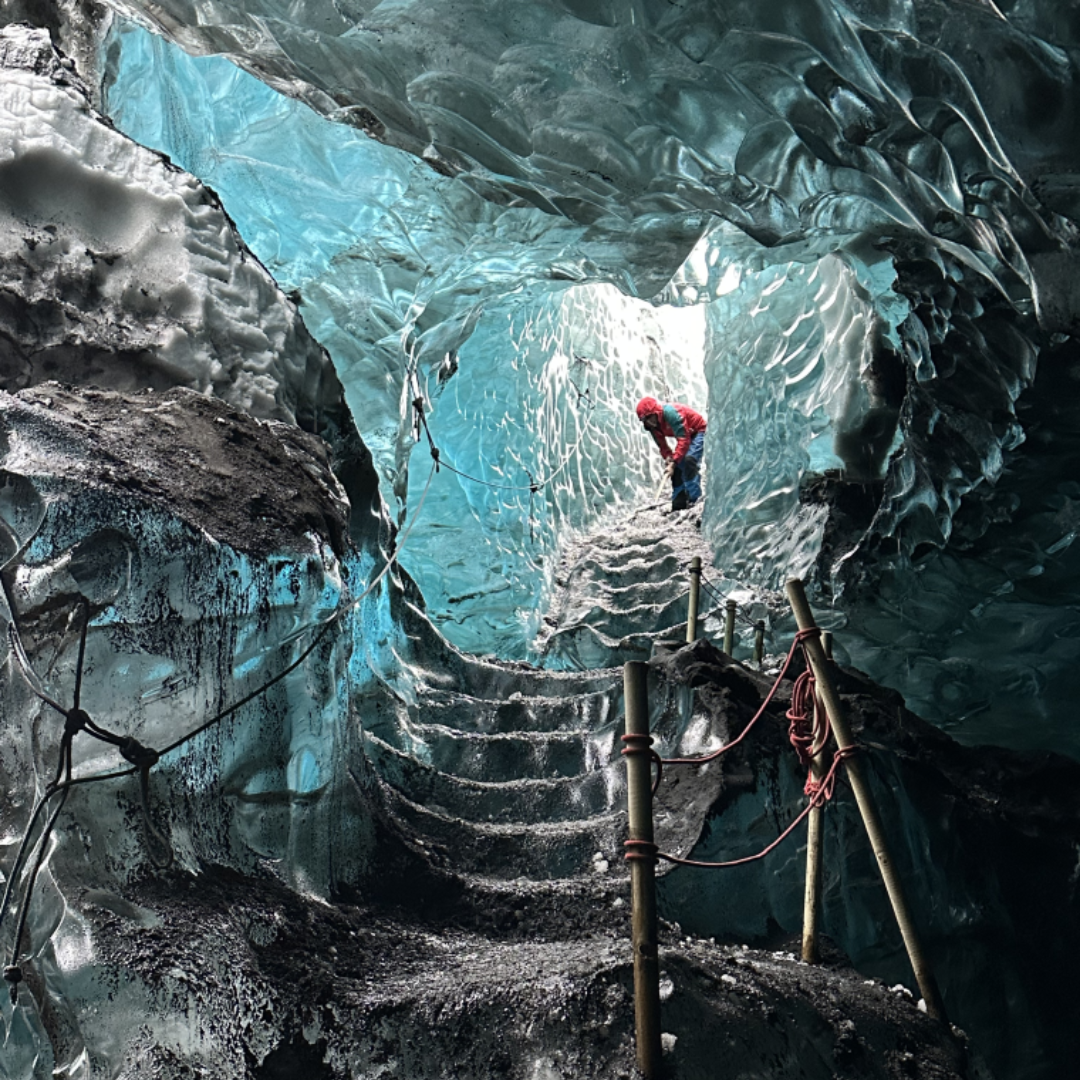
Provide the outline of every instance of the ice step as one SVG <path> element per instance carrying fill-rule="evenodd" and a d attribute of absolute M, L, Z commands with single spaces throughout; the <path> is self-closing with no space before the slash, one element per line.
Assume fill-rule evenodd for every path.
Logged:
<path fill-rule="evenodd" d="M 406 724 L 389 737 L 381 731 L 372 732 L 392 746 L 437 770 L 465 779 L 489 782 L 528 779 L 545 779 L 576 776 L 608 761 L 614 739 L 614 732 L 598 738 L 587 732 L 519 732 L 489 735 L 464 732 L 436 724 Z"/>
<path fill-rule="evenodd" d="M 567 822 L 540 822 L 528 824 L 467 821 L 435 811 L 412 801 L 384 783 L 382 789 L 387 808 L 406 830 L 448 869 L 463 875 L 478 875 L 509 880 L 520 878 L 536 879 L 563 879 L 593 874 L 596 852 L 608 860 L 620 851 L 625 827 L 625 812 L 615 812 Z"/>
<path fill-rule="evenodd" d="M 437 812 L 474 821 L 517 822 L 544 821 L 569 821 L 614 811 L 626 800 L 620 768 L 597 768 L 578 776 L 551 779 L 522 779 L 500 782 L 465 780 L 426 766 L 374 736 L 368 735 L 366 744 L 368 756 L 382 779 L 411 801 Z"/>
<path fill-rule="evenodd" d="M 660 555 L 656 552 L 648 553 L 635 549 L 612 554 L 608 559 L 588 559 L 570 580 L 595 580 L 600 578 L 614 584 L 644 586 L 648 584 L 663 585 L 670 591 L 688 588 L 688 574 L 679 557 L 674 554 Z"/>
<path fill-rule="evenodd" d="M 616 720 L 621 709 L 621 682 L 617 687 L 571 698 L 519 696 L 500 701 L 489 701 L 450 691 L 424 690 L 417 700 L 416 718 L 424 722 L 440 724 L 460 731 L 488 734 L 507 734 L 518 732 L 597 731 Z"/>

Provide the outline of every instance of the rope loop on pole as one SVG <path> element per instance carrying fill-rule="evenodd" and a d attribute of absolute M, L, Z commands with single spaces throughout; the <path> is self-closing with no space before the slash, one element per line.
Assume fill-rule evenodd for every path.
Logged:
<path fill-rule="evenodd" d="M 640 861 L 655 864 L 660 856 L 659 849 L 655 843 L 645 840 L 628 839 L 624 841 L 625 859 L 628 862 Z"/>
<path fill-rule="evenodd" d="M 629 733 L 621 736 L 621 740 L 625 745 L 621 752 L 624 755 L 644 754 L 651 755 L 655 753 L 651 749 L 654 739 L 652 735 L 644 734 Z"/>

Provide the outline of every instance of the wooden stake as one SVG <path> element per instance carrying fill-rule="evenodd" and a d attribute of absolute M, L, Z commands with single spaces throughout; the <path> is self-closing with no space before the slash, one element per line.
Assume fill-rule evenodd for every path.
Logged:
<path fill-rule="evenodd" d="M 765 624 L 764 620 L 759 620 L 755 622 L 755 634 L 752 661 L 759 666 L 762 664 L 764 655 L 764 644 Z"/>
<path fill-rule="evenodd" d="M 723 641 L 723 650 L 727 655 L 731 656 L 733 651 L 734 643 L 734 633 L 735 617 L 737 605 L 733 599 L 727 599 L 725 607 L 725 621 Z"/>
<path fill-rule="evenodd" d="M 690 586 L 688 606 L 688 616 L 686 638 L 687 643 L 693 643 L 697 637 L 700 590 L 702 567 L 702 559 L 698 556 L 694 556 L 690 564 Z"/>
<path fill-rule="evenodd" d="M 819 961 L 818 930 L 821 907 L 822 856 L 823 840 L 823 806 L 818 806 L 810 810 L 808 817 L 807 853 L 806 864 L 802 945 L 801 956 L 804 963 L 815 964 Z M 826 739 L 812 745 L 811 774 L 814 780 L 820 783 L 826 772 Z M 824 708 L 819 699 L 815 694 L 815 730 L 819 730 L 818 711 Z"/>
<path fill-rule="evenodd" d="M 636 1043 L 638 1068 L 647 1080 L 654 1080 L 659 1075 L 661 1059 L 659 973 L 655 885 L 655 851 L 653 835 L 649 719 L 645 662 L 631 661 L 624 664 L 624 688 L 629 829 L 628 858 L 630 862 L 632 930 L 634 967 Z"/>
<path fill-rule="evenodd" d="M 903 892 L 902 883 L 890 856 L 886 839 L 871 793 L 857 756 L 844 759 L 844 766 L 881 873 L 928 1015 L 948 1024 L 945 1009 L 933 972 L 926 958 Z M 831 670 L 818 635 L 805 639 L 805 648 L 816 682 L 817 691 L 827 711 L 838 748 L 842 750 L 854 744 L 849 726 L 833 683 Z M 786 591 L 800 630 L 816 628 L 801 579 L 792 578 L 786 584 Z"/>

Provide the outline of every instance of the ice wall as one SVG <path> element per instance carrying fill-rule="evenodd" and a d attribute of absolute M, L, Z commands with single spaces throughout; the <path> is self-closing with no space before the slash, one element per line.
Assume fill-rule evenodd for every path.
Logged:
<path fill-rule="evenodd" d="M 12 389 L 53 378 L 119 388 L 186 386 L 217 395 L 253 413 L 331 430 L 350 426 L 341 401 L 341 387 L 327 357 L 299 322 L 296 311 L 237 238 L 215 197 L 190 176 L 179 175 L 158 157 L 108 128 L 90 108 L 81 81 L 43 46 L 38 34 L 6 35 L 0 55 L 6 73 L 0 115 L 0 274 L 4 283 L 2 375 Z"/>
<path fill-rule="evenodd" d="M 31 684 L 69 710 L 81 681 L 80 707 L 102 728 L 162 752 L 150 775 L 145 813 L 140 807 L 139 781 L 114 747 L 79 730 L 72 738 L 72 763 L 79 785 L 45 811 L 62 810 L 34 889 L 16 962 L 24 976 L 18 1004 L 5 1003 L 0 1029 L 0 1076 L 17 1080 L 54 1070 L 85 1078 L 111 1061 L 115 1032 L 145 1025 L 168 1044 L 170 1016 L 152 1009 L 148 986 L 130 978 L 113 979 L 101 964 L 95 906 L 153 931 L 157 917 L 121 899 L 128 885 L 156 866 L 191 878 L 208 862 L 256 873 L 272 866 L 296 891 L 319 896 L 361 873 L 372 851 L 370 816 L 360 790 L 366 779 L 353 710 L 372 669 L 354 663 L 353 632 L 367 635 L 362 657 L 376 650 L 377 604 L 349 624 L 332 621 L 372 565 L 348 543 L 347 505 L 320 443 L 289 426 L 260 423 L 211 398 L 183 389 L 134 396 L 49 385 L 21 395 L 0 394 L 3 465 L 0 505 L 5 653 L 0 720 L 0 769 L 4 791 L 4 891 L 13 885 L 16 851 L 32 820 L 32 809 L 56 775 L 66 719 L 32 693 Z M 23 876 L 3 920 L 5 966 L 13 959 L 17 914 L 30 878 Z M 103 993 L 110 995 L 109 1025 L 85 1023 L 86 1010 L 98 1010 Z M 285 673 L 284 666 L 313 643 L 313 665 Z M 28 675 L 10 645 L 14 628 L 33 672 Z M 274 676 L 281 676 L 265 694 L 242 700 Z M 266 489 L 292 491 L 289 499 L 267 500 Z M 89 910 L 70 902 L 75 894 L 91 897 Z M 227 709 L 230 714 L 200 733 L 196 730 Z M 86 624 L 85 655 L 80 662 L 80 633 Z"/>
<path fill-rule="evenodd" d="M 317 328 L 353 386 L 394 420 L 373 424 L 372 440 L 401 501 L 415 481 L 403 468 L 411 418 L 400 372 L 420 357 L 425 384 L 449 355 L 444 374 L 469 356 L 469 339 L 509 293 L 542 306 L 556 301 L 532 295 L 561 280 L 606 281 L 661 303 L 705 308 L 712 472 L 704 523 L 722 568 L 774 587 L 789 572 L 812 573 L 850 635 L 851 654 L 941 722 L 979 714 L 998 738 L 1017 714 L 1012 738 L 1049 744 L 1068 680 L 1055 648 L 985 666 L 975 658 L 992 640 L 969 614 L 1001 603 L 1003 579 L 967 561 L 1017 513 L 1027 522 L 1054 520 L 1067 491 L 1004 492 L 1002 481 L 1027 452 L 1018 403 L 1033 384 L 1040 352 L 1061 350 L 1076 321 L 1075 150 L 1065 135 L 1076 112 L 1075 41 L 1052 5 L 939 3 L 642 3 L 586 6 L 552 2 L 455 5 L 451 11 L 416 0 L 351 8 L 196 8 L 182 3 L 126 8 L 193 52 L 225 54 L 315 109 L 429 163 L 374 200 L 399 199 L 375 230 L 382 248 L 336 236 Z M 184 65 L 125 30 L 109 64 L 116 90 L 136 70 L 144 81 L 112 100 L 225 100 L 221 91 L 198 92 Z M 527 558 L 507 567 L 498 540 L 479 589 L 488 598 L 500 575 L 521 583 L 521 598 L 461 640 L 507 651 L 545 571 Z M 204 144 L 207 169 L 265 128 L 226 108 L 227 128 L 202 116 L 175 144 Z M 963 584 L 936 587 L 948 610 L 933 621 L 914 614 L 930 563 Z M 1060 593 L 1034 607 L 1071 639 L 1072 602 Z M 313 128 L 304 126 L 304 169 L 333 189 Z M 1067 522 L 1030 562 L 1040 573 L 1068 547 Z M 440 609 L 453 633 L 451 600 L 472 591 L 456 584 Z M 261 205 L 254 168 L 246 161 L 249 206 Z M 1021 688 L 1045 687 L 1040 704 Z M 321 216 L 310 204 L 294 220 Z M 483 530 L 507 521 L 489 514 Z M 176 109 L 153 104 L 147 117 Z"/>
<path fill-rule="evenodd" d="M 455 643 L 478 652 L 522 655 L 536 634 L 555 554 L 568 539 L 657 486 L 660 460 L 633 420 L 633 404 L 644 394 L 703 403 L 704 311 L 651 307 L 606 285 L 573 286 L 575 277 L 604 276 L 602 270 L 559 263 L 568 236 L 582 231 L 554 225 L 538 210 L 491 208 L 463 186 L 345 127 L 328 123 L 220 59 L 194 60 L 135 26 L 122 24 L 110 43 L 107 99 L 112 116 L 135 138 L 166 151 L 221 192 L 248 241 L 286 287 L 300 290 L 306 322 L 332 352 L 363 435 L 391 492 L 412 508 L 427 484 L 431 462 L 425 437 L 417 444 L 412 400 L 419 389 L 428 403 L 430 428 L 446 462 L 475 479 L 440 472 L 402 561 L 419 582 L 431 614 Z"/>
<path fill-rule="evenodd" d="M 700 402 L 705 397 L 702 367 L 705 323 L 701 309 L 669 314 L 628 298 L 610 286 L 580 286 L 536 300 L 489 306 L 458 357 L 459 373 L 441 386 L 438 372 L 427 386 L 433 403 L 430 422 L 453 465 L 475 479 L 443 474 L 434 488 L 402 561 L 419 583 L 434 619 L 454 643 L 474 651 L 520 657 L 534 640 L 545 612 L 557 555 L 566 544 L 654 495 L 660 478 L 660 458 L 633 418 L 632 405 L 643 395 Z M 414 506 L 429 467 L 423 441 L 413 452 L 408 505 Z"/>

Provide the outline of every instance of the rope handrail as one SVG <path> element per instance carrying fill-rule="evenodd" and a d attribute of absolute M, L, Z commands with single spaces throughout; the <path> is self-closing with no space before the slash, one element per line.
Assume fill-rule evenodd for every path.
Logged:
<path fill-rule="evenodd" d="M 655 851 L 655 858 L 673 864 L 706 869 L 723 869 L 746 864 L 763 859 L 779 846 L 805 820 L 812 810 L 823 805 L 832 797 L 837 771 L 842 761 L 856 752 L 858 747 L 849 747 L 844 751 L 838 750 L 835 754 L 831 765 L 822 782 L 822 789 L 812 796 L 808 803 L 788 826 L 772 841 L 765 847 L 754 854 L 736 859 L 717 862 L 687 859 L 659 850 Z"/>
<path fill-rule="evenodd" d="M 797 816 L 773 841 L 754 854 L 717 863 L 690 859 L 662 851 L 654 842 L 634 839 L 625 842 L 626 860 L 664 861 L 681 866 L 711 869 L 730 868 L 763 859 L 780 845 L 815 808 L 821 807 L 833 797 L 839 765 L 862 748 L 857 744 L 835 749 L 828 769 L 820 778 L 814 775 L 813 761 L 824 750 L 832 733 L 827 711 L 815 709 L 815 720 L 810 722 L 808 715 L 815 701 L 815 681 L 807 658 L 807 667 L 796 679 L 786 717 L 789 722 L 789 740 L 799 756 L 800 763 L 810 769 L 803 790 L 809 801 Z M 711 753 L 694 757 L 662 757 L 651 748 L 652 737 L 647 735 L 623 735 L 624 755 L 646 753 L 657 768 L 657 775 L 651 786 L 651 795 L 654 799 L 662 782 L 665 766 L 706 764 L 719 758 L 740 744 L 765 714 L 799 650 L 805 651 L 805 641 L 820 636 L 820 629 L 814 626 L 797 632 L 781 668 L 759 708 L 735 739 Z"/>
<path fill-rule="evenodd" d="M 719 588 L 710 583 L 703 568 L 701 580 L 701 586 L 717 604 L 725 603 L 733 598 L 726 596 L 719 591 Z M 754 627 L 757 621 L 747 615 L 743 606 L 736 602 L 736 614 L 747 626 Z"/>
<path fill-rule="evenodd" d="M 428 442 L 430 455 L 435 463 L 436 471 L 441 467 L 469 481 L 497 490 L 529 492 L 531 496 L 548 486 L 562 473 L 580 448 L 588 429 L 583 423 L 578 437 L 558 467 L 547 476 L 541 479 L 534 478 L 530 470 L 522 467 L 531 482 L 527 485 L 517 485 L 494 482 L 472 475 L 447 462 L 434 439 L 426 416 L 425 401 L 414 372 L 411 378 L 416 389 L 412 404 L 415 415 L 416 438 L 419 442 L 421 428 Z M 596 405 L 588 386 L 583 392 L 572 379 L 570 381 L 578 395 L 578 401 L 585 400 L 587 404 L 586 420 Z"/>
<path fill-rule="evenodd" d="M 662 765 L 700 765 L 717 759 L 736 747 L 742 742 L 765 713 L 786 675 L 802 642 L 808 638 L 820 634 L 815 628 L 807 631 L 799 631 L 796 635 L 781 668 L 760 707 L 739 735 L 729 743 L 706 755 L 694 757 L 661 758 Z"/>

